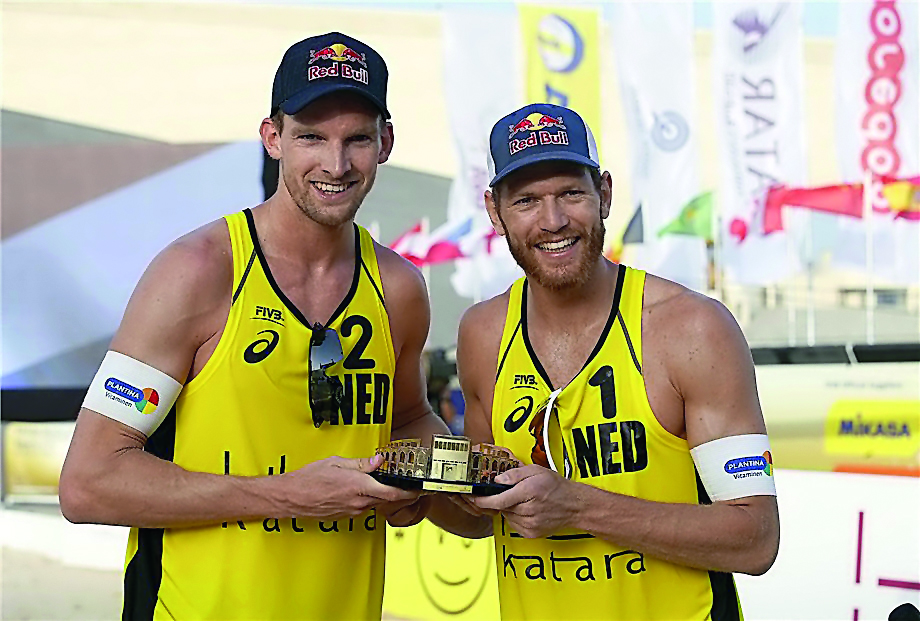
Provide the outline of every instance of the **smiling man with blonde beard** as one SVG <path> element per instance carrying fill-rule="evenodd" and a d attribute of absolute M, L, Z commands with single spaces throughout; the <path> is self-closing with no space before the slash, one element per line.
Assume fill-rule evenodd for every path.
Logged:
<path fill-rule="evenodd" d="M 526 274 L 505 293 L 468 309 L 461 322 L 457 349 L 458 373 L 466 402 L 465 431 L 473 440 L 508 447 L 525 464 L 495 478 L 514 487 L 496 496 L 453 498 L 467 513 L 456 512 L 438 521 L 456 533 L 474 538 L 494 534 L 502 619 L 739 620 L 740 607 L 731 572 L 761 574 L 771 566 L 778 550 L 779 528 L 769 446 L 756 390 L 752 360 L 746 341 L 730 313 L 718 302 L 676 284 L 603 258 L 604 223 L 611 205 L 612 179 L 600 166 L 592 132 L 572 109 L 533 103 L 496 123 L 490 135 L 492 180 L 484 198 L 494 226 Z"/>

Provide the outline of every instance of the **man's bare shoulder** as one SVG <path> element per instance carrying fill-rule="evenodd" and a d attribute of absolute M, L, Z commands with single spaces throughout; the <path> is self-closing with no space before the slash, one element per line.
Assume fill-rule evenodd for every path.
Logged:
<path fill-rule="evenodd" d="M 491 397 L 498 360 L 504 324 L 510 298 L 510 291 L 474 305 L 467 309 L 461 318 L 458 332 L 457 349 L 457 358 L 458 372 L 465 397 L 469 399 L 478 399 L 481 404 L 491 403 Z"/>
<path fill-rule="evenodd" d="M 467 362 L 466 366 L 467 370 L 478 371 L 493 375 L 495 371 L 506 316 L 510 298 L 510 290 L 497 296 L 476 304 L 468 308 L 461 317 L 458 332 L 458 359 L 462 358 Z"/>
<path fill-rule="evenodd" d="M 460 321 L 460 333 L 468 332 L 468 338 L 482 345 L 488 345 L 494 343 L 497 348 L 501 338 L 510 299 L 510 290 L 497 296 L 470 306 L 463 314 Z"/>
<path fill-rule="evenodd" d="M 427 288 L 424 277 L 418 267 L 391 249 L 375 241 L 374 245 L 377 262 L 383 286 L 387 304 L 401 304 L 418 300 L 421 296 L 427 298 Z"/>
<path fill-rule="evenodd" d="M 643 307 L 644 319 L 660 326 L 671 325 L 675 329 L 679 327 L 681 332 L 726 328 L 737 324 L 731 312 L 718 300 L 697 292 L 677 283 L 649 274 L 646 279 Z"/>
<path fill-rule="evenodd" d="M 657 353 L 665 355 L 671 366 L 676 363 L 682 366 L 708 360 L 718 366 L 719 361 L 749 359 L 750 355 L 746 340 L 732 313 L 720 301 L 665 279 L 649 275 L 646 282 L 643 311 L 643 332 L 645 345 Z"/>
<path fill-rule="evenodd" d="M 196 291 L 199 295 L 206 296 L 210 294 L 226 294 L 227 288 L 232 282 L 233 272 L 232 253 L 228 229 L 225 220 L 213 221 L 178 238 L 161 251 L 148 268 L 148 272 L 172 280 L 171 286 L 178 289 Z"/>
<path fill-rule="evenodd" d="M 199 346 L 221 329 L 230 305 L 233 274 L 232 255 L 227 225 L 219 220 L 208 224 L 177 239 L 160 252 L 150 264 L 134 290 L 112 344 L 112 348 L 143 361 L 178 378 L 185 378 L 193 355 Z"/>

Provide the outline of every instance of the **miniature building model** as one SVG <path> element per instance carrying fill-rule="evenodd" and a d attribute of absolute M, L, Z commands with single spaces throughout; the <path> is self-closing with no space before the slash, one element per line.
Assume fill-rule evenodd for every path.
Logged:
<path fill-rule="evenodd" d="M 415 439 L 394 441 L 383 447 L 377 449 L 377 454 L 383 455 L 384 461 L 380 468 L 382 472 L 415 478 L 464 483 L 493 483 L 497 475 L 519 464 L 508 450 L 488 444 L 480 444 L 480 451 L 471 451 L 471 440 L 463 436 L 434 435 L 431 449 L 421 445 L 421 440 Z"/>
<path fill-rule="evenodd" d="M 434 435 L 433 439 L 429 473 L 428 478 L 438 479 L 448 481 L 467 481 L 467 472 L 470 460 L 470 439 L 463 437 Z"/>

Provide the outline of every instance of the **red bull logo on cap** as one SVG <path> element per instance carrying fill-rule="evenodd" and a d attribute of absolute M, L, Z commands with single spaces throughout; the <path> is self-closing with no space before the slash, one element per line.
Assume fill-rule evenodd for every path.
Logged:
<path fill-rule="evenodd" d="M 511 155 L 533 146 L 554 144 L 569 145 L 568 137 L 562 117 L 554 117 L 538 112 L 533 112 L 516 123 L 509 126 L 509 150 Z M 514 138 L 519 134 L 526 134 L 524 138 Z M 552 129 L 557 131 L 548 131 Z"/>
<path fill-rule="evenodd" d="M 318 60 L 326 60 L 356 62 L 365 67 L 366 63 L 365 55 L 357 52 L 342 43 L 336 43 L 317 51 L 311 50 L 309 64 L 312 64 Z"/>
<path fill-rule="evenodd" d="M 319 50 L 311 50 L 308 65 L 308 80 L 312 80 L 332 77 L 339 77 L 348 78 L 366 84 L 368 83 L 368 76 L 366 58 L 364 54 L 356 51 L 342 43 L 336 43 Z M 331 66 L 313 65 L 318 61 L 323 60 L 333 61 Z M 353 67 L 349 63 L 358 63 L 362 68 Z"/>

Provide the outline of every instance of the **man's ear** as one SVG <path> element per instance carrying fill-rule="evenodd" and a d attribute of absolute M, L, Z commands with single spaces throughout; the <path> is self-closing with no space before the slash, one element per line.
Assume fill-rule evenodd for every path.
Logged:
<path fill-rule="evenodd" d="M 494 229 L 497 234 L 501 236 L 506 235 L 505 230 L 502 222 L 498 215 L 497 209 L 492 192 L 487 189 L 484 193 L 484 200 L 487 211 Z"/>
<path fill-rule="evenodd" d="M 281 151 L 280 144 L 281 138 L 280 133 L 271 118 L 266 118 L 261 122 L 260 129 L 260 134 L 263 145 L 270 157 L 276 160 L 281 160 Z"/>
<path fill-rule="evenodd" d="M 392 123 L 386 121 L 381 132 L 381 145 L 378 157 L 378 164 L 382 164 L 387 161 L 392 151 L 394 144 L 394 135 Z"/>
<path fill-rule="evenodd" d="M 611 209 L 612 199 L 612 177 L 608 171 L 604 171 L 601 177 L 601 199 L 600 203 L 601 215 L 602 220 L 608 217 Z"/>

